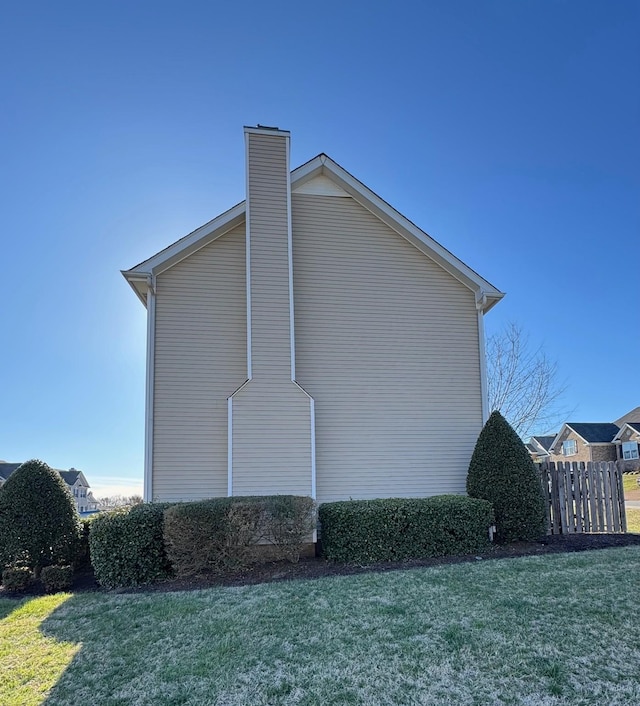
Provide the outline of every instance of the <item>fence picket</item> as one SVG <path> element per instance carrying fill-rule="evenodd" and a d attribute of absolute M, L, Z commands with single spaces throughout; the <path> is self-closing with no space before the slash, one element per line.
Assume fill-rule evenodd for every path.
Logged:
<path fill-rule="evenodd" d="M 621 464 L 614 462 L 548 462 L 539 466 L 541 483 L 543 487 L 549 534 L 600 532 L 627 532 Z"/>
<path fill-rule="evenodd" d="M 614 462 L 607 463 L 611 496 L 612 502 L 611 501 L 612 511 L 612 531 L 617 533 L 621 531 L 620 512 L 620 505 L 618 491 L 618 486 L 616 474 L 616 468 Z"/>
<path fill-rule="evenodd" d="M 618 489 L 618 493 L 620 513 L 620 531 L 626 533 L 627 531 L 626 509 L 624 496 L 623 475 L 623 471 L 622 464 L 616 463 L 616 477 Z"/>
<path fill-rule="evenodd" d="M 581 490 L 581 508 L 583 527 L 583 531 L 587 533 L 591 531 L 591 525 L 589 516 L 588 493 L 589 486 L 588 483 L 588 477 L 586 471 L 586 467 L 584 462 L 580 462 L 578 466 L 580 478 Z"/>
<path fill-rule="evenodd" d="M 589 479 L 590 490 L 589 495 L 591 519 L 592 531 L 597 532 L 601 531 L 601 526 L 599 521 L 599 517 L 597 509 L 598 498 L 596 476 L 592 463 L 588 461 L 587 466 L 587 472 Z"/>
<path fill-rule="evenodd" d="M 608 470 L 606 463 L 600 463 L 601 471 L 601 475 L 603 480 L 604 506 L 606 521 L 606 532 L 612 532 L 611 493 Z"/>

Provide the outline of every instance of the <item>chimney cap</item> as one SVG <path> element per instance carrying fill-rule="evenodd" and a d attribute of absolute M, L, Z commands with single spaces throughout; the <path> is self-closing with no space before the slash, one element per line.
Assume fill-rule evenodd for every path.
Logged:
<path fill-rule="evenodd" d="M 244 126 L 244 133 L 265 134 L 278 134 L 286 136 L 290 136 L 290 131 L 286 130 L 282 130 L 277 127 L 258 124 L 256 127 L 250 126 Z"/>

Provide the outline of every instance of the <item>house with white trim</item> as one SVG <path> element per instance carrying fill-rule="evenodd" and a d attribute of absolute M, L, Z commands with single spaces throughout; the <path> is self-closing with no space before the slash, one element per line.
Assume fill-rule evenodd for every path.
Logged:
<path fill-rule="evenodd" d="M 54 469 L 62 478 L 73 497 L 76 508 L 79 514 L 89 514 L 95 512 L 99 509 L 98 503 L 91 492 L 89 484 L 83 472 L 71 467 L 68 471 L 62 470 Z M 0 487 L 6 482 L 13 472 L 23 464 L 20 463 L 9 463 L 4 461 L 0 461 Z"/>
<path fill-rule="evenodd" d="M 144 498 L 156 501 L 192 500 L 220 496 L 288 493 L 311 496 L 322 502 L 347 499 L 464 493 L 469 460 L 488 412 L 482 317 L 504 296 L 501 292 L 324 153 L 290 172 L 290 133 L 262 126 L 245 128 L 246 200 L 123 274 L 147 310 L 147 371 Z"/>

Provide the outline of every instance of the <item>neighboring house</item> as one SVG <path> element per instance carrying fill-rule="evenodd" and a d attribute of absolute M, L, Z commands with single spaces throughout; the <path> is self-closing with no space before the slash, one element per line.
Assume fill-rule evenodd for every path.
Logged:
<path fill-rule="evenodd" d="M 90 487 L 83 473 L 73 468 L 66 471 L 58 471 L 70 490 L 74 498 L 78 512 L 82 514 L 97 510 L 97 504 L 90 492 Z"/>
<path fill-rule="evenodd" d="M 62 478 L 72 494 L 77 509 L 80 514 L 87 514 L 98 510 L 98 504 L 89 489 L 90 487 L 83 473 L 73 468 L 67 471 L 55 469 Z M 0 460 L 0 487 L 9 477 L 22 463 L 8 463 Z"/>
<path fill-rule="evenodd" d="M 614 422 L 619 428 L 623 427 L 625 423 L 631 422 L 635 422 L 640 423 L 640 407 L 637 407 L 632 410 L 619 419 Z"/>
<path fill-rule="evenodd" d="M 537 463 L 548 461 L 550 453 L 549 450 L 551 445 L 555 439 L 555 435 L 551 435 L 549 436 L 532 436 L 526 446 L 533 461 Z"/>
<path fill-rule="evenodd" d="M 217 496 L 289 493 L 312 496 L 319 501 L 464 492 L 469 460 L 487 414 L 483 316 L 504 295 L 323 153 L 289 172 L 289 133 L 276 128 L 245 128 L 247 200 L 123 274 L 147 309 L 148 326 L 145 473 L 144 500 L 190 500 Z"/>
<path fill-rule="evenodd" d="M 4 461 L 0 461 L 0 487 L 4 484 L 11 474 L 15 470 L 22 464 L 18 463 L 8 463 Z"/>
<path fill-rule="evenodd" d="M 613 461 L 617 459 L 616 447 L 613 441 L 619 430 L 618 425 L 611 423 L 586 423 L 566 422 L 562 427 L 549 448 L 550 455 L 548 461 L 575 461 L 579 462 L 596 461 Z"/>
<path fill-rule="evenodd" d="M 623 424 L 613 440 L 616 447 L 617 457 L 623 463 L 625 471 L 640 471 L 640 421 L 635 422 L 627 422 Z"/>

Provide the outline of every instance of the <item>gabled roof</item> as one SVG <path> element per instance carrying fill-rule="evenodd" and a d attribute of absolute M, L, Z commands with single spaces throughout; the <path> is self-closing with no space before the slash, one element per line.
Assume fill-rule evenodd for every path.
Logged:
<path fill-rule="evenodd" d="M 619 430 L 618 425 L 611 423 L 574 423 L 568 422 L 567 426 L 571 427 L 576 433 L 589 443 L 610 443 L 613 439 Z"/>
<path fill-rule="evenodd" d="M 619 419 L 615 421 L 615 424 L 620 427 L 629 422 L 640 422 L 640 407 L 637 407 L 632 410 Z"/>
<path fill-rule="evenodd" d="M 544 436 L 533 436 L 532 438 L 544 451 L 548 452 L 555 438 L 555 435 L 546 435 Z"/>
<path fill-rule="evenodd" d="M 475 292 L 478 305 L 485 313 L 505 295 L 395 209 L 325 154 L 320 154 L 291 172 L 291 193 L 301 188 L 312 179 L 319 176 L 325 177 L 411 243 L 428 257 L 436 262 L 457 279 Z M 146 305 L 146 293 L 152 278 L 242 223 L 245 219 L 246 200 L 232 208 L 136 266 L 122 273 L 143 303 Z"/>
<path fill-rule="evenodd" d="M 80 472 L 76 470 L 71 470 L 67 471 L 59 471 L 60 476 L 61 476 L 67 485 L 73 486 L 77 480 L 80 475 Z"/>
<path fill-rule="evenodd" d="M 627 422 L 621 426 L 614 438 L 613 441 L 620 441 L 625 430 L 630 429 L 635 432 L 640 434 L 640 422 Z"/>
<path fill-rule="evenodd" d="M 564 432 L 568 428 L 575 432 L 587 443 L 612 443 L 614 438 L 620 429 L 616 424 L 610 423 L 584 423 L 566 422 L 562 427 L 556 436 L 549 450 L 553 453 L 557 443 Z"/>
<path fill-rule="evenodd" d="M 89 487 L 89 485 L 83 473 L 76 469 L 72 468 L 67 471 L 58 471 L 61 476 L 67 485 L 72 486 L 80 479 L 82 485 Z"/>
<path fill-rule="evenodd" d="M 0 462 L 0 479 L 5 482 L 13 472 L 22 464 L 20 463 L 14 463 Z"/>
<path fill-rule="evenodd" d="M 63 479 L 67 485 L 73 486 L 79 477 L 83 481 L 84 485 L 89 486 L 83 473 L 75 469 L 71 469 L 66 471 L 54 469 Z M 21 463 L 14 463 L 0 462 L 0 480 L 6 481 L 13 472 L 23 464 Z"/>

